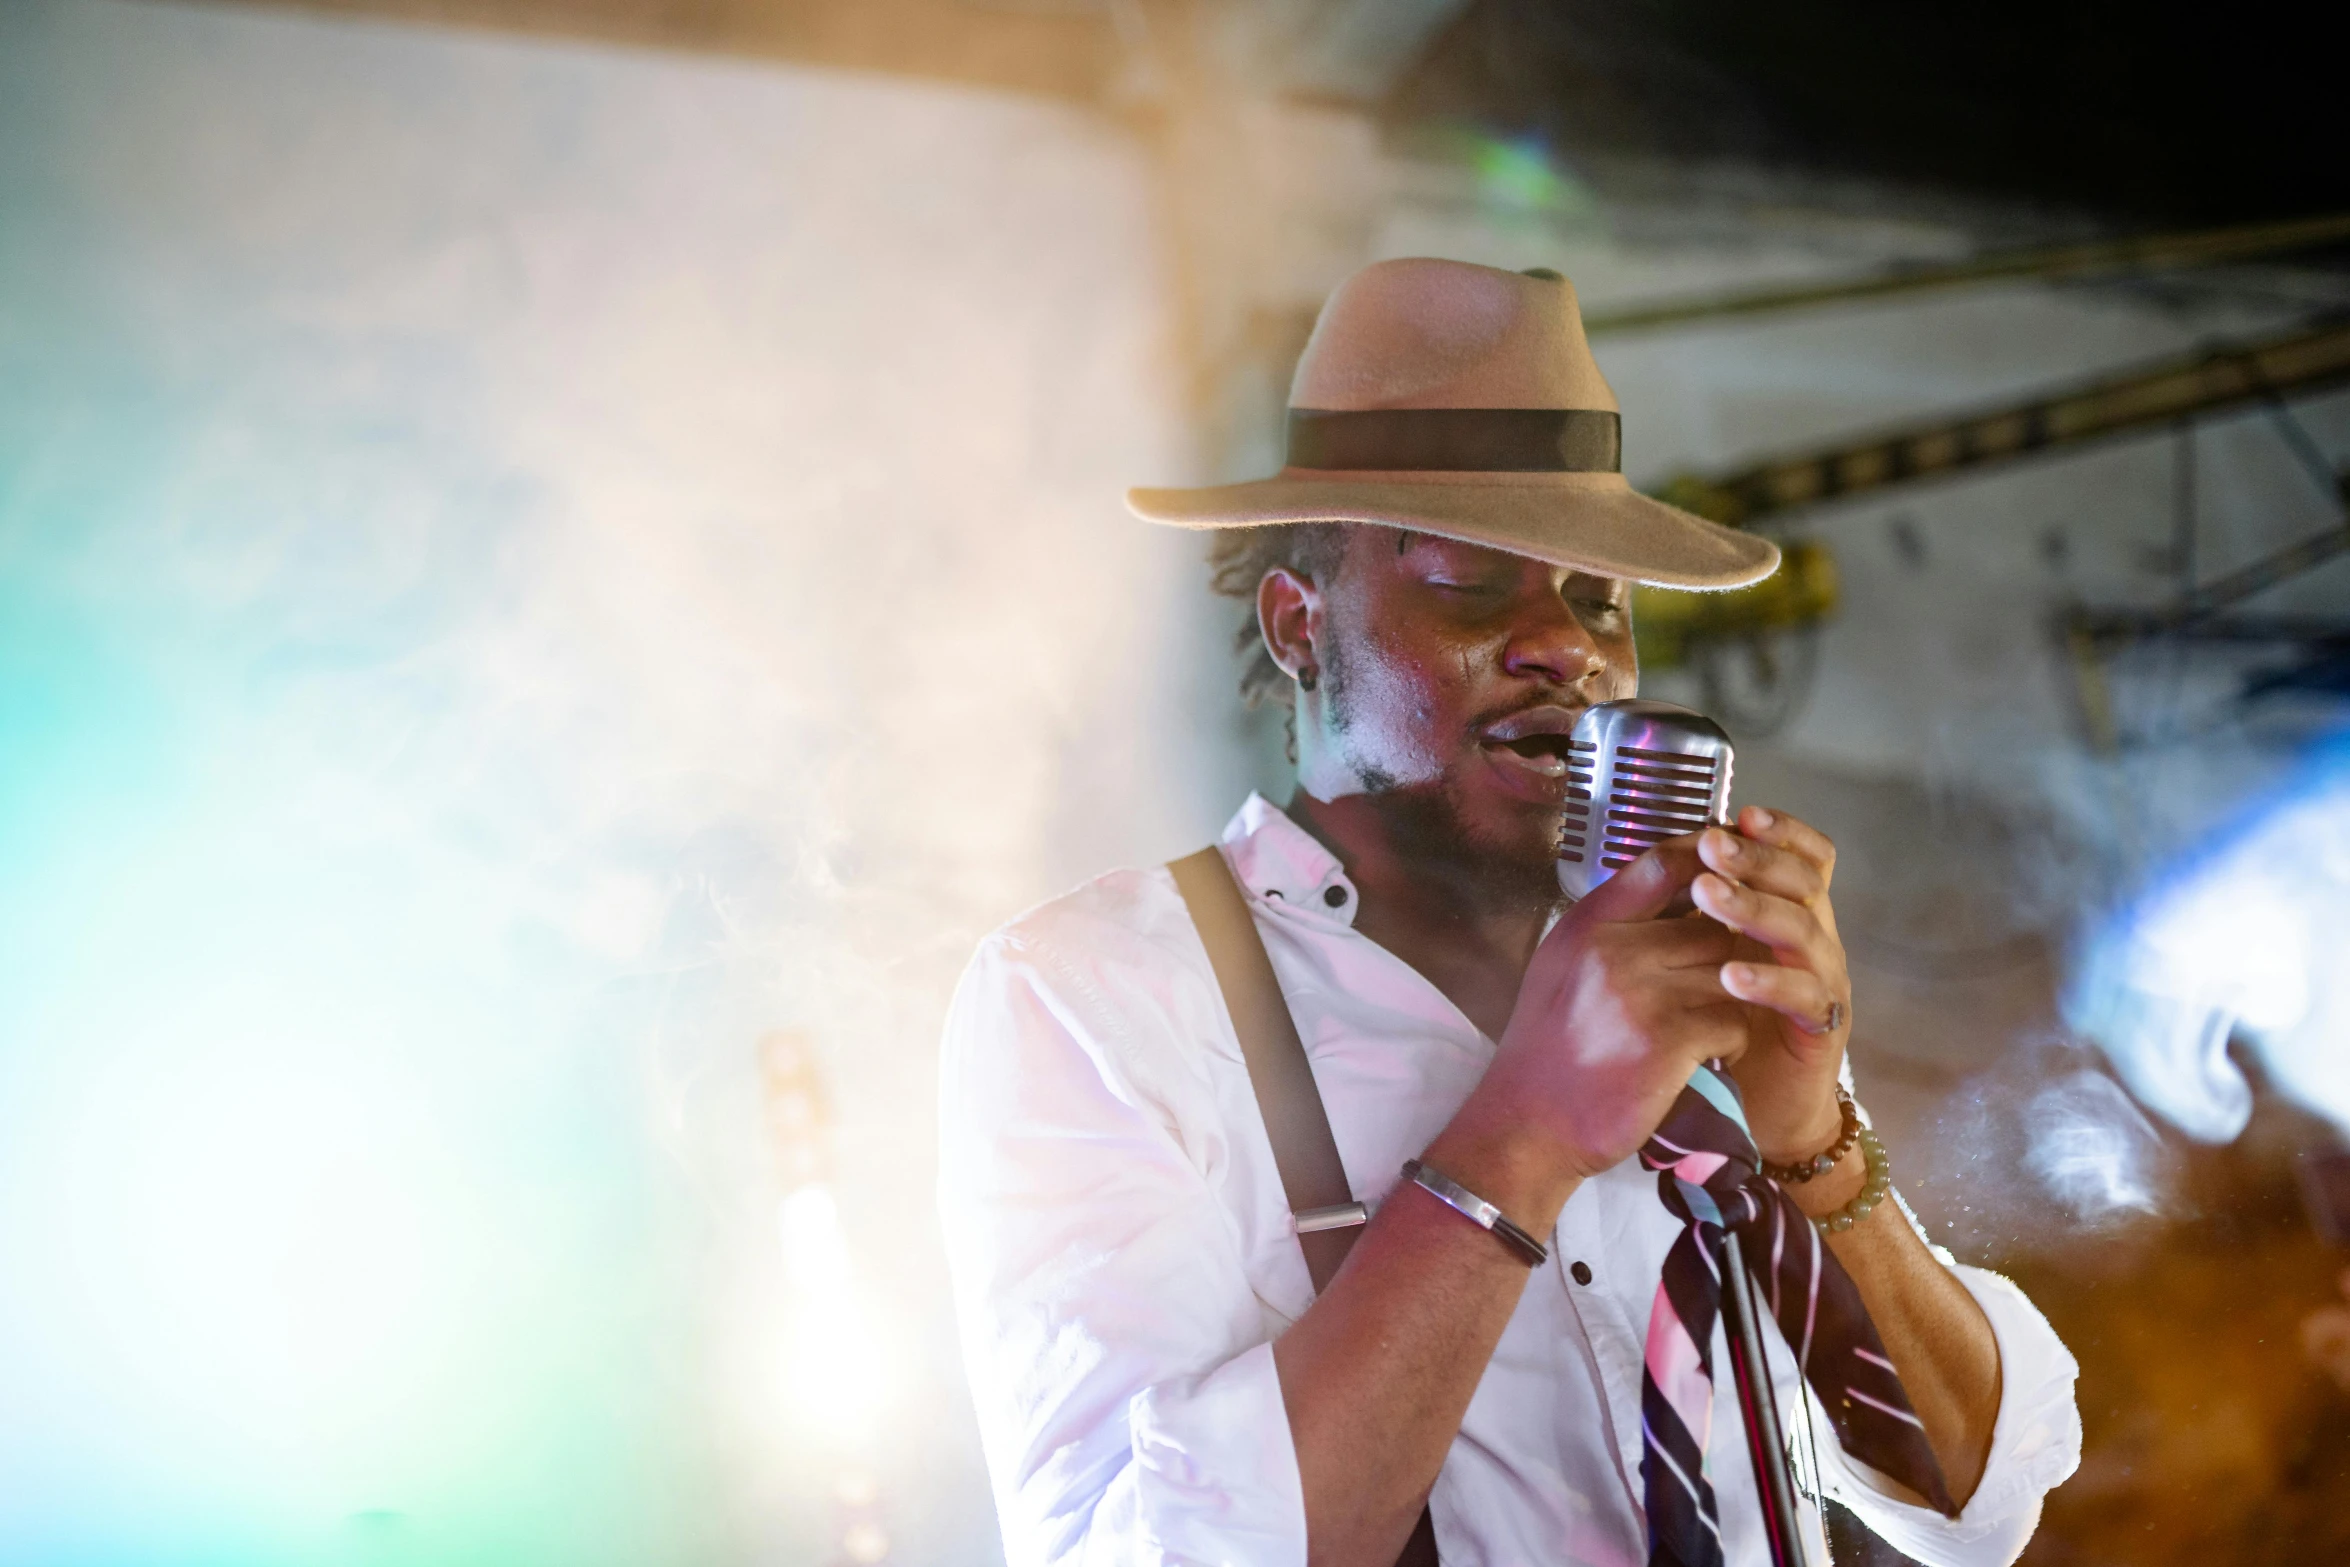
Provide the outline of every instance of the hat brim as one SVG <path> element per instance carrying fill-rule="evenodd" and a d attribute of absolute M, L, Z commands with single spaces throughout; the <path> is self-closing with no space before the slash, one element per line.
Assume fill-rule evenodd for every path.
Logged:
<path fill-rule="evenodd" d="M 1720 525 L 1640 494 L 1617 473 L 1341 473 L 1291 468 L 1273 478 L 1215 487 L 1129 490 L 1126 503 L 1137 518 L 1197 530 L 1320 521 L 1379 523 L 1481 544 L 1593 574 L 1688 590 L 1721 590 L 1745 586 L 1772 574 L 1781 554 L 1770 540 Z"/>

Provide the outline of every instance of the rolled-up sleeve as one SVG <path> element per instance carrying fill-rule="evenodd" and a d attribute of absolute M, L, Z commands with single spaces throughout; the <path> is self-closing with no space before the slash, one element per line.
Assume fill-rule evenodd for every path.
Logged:
<path fill-rule="evenodd" d="M 1016 925 L 982 945 L 952 1004 L 943 1042 L 940 1199 L 965 1359 L 1011 1567 L 1046 1564 L 1227 1563 L 1271 1567 L 1305 1561 L 1304 1499 L 1267 1331 L 1267 1317 L 1244 1271 L 1241 1241 L 1202 1167 L 1215 1161 L 1215 1131 L 1179 1127 L 1161 1085 L 1138 1082 L 1128 1029 L 1175 1026 L 1161 1009 L 1114 1006 L 1095 964 L 1082 974 Z"/>
<path fill-rule="evenodd" d="M 2079 1367 L 2040 1312 L 2014 1284 L 1997 1273 L 1960 1265 L 1951 1270 L 1980 1305 L 1997 1341 L 2001 1368 L 2001 1402 L 1985 1472 L 1956 1520 L 1889 1493 L 1891 1482 L 1864 1469 L 1843 1452 L 1818 1402 L 1810 1405 L 1826 1491 L 1889 1544 L 1927 1567 L 2006 1567 L 2021 1554 L 2038 1522 L 2042 1498 L 2078 1467 L 2082 1432 L 2074 1396 Z"/>

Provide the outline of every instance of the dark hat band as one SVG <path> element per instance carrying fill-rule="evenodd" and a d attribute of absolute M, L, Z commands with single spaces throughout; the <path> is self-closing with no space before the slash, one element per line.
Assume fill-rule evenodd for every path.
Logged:
<path fill-rule="evenodd" d="M 1288 414 L 1287 461 L 1291 467 L 1327 470 L 1545 472 L 1621 472 L 1620 419 L 1618 413 L 1594 410 L 1526 409 L 1423 409 L 1344 411 L 1292 408 Z"/>

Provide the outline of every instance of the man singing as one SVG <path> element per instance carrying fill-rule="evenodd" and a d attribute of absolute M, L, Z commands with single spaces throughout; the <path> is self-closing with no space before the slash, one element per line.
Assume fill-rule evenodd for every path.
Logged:
<path fill-rule="evenodd" d="M 1635 693 L 1631 584 L 1733 588 L 1774 569 L 1775 548 L 1637 495 L 1619 474 L 1617 403 L 1589 354 L 1571 286 L 1556 276 L 1412 259 L 1369 266 L 1331 296 L 1295 375 L 1287 468 L 1261 482 L 1129 497 L 1144 519 L 1217 530 L 1217 586 L 1253 601 L 1261 641 L 1243 685 L 1293 702 L 1297 785 L 1286 807 L 1250 797 L 1211 856 L 1106 876 L 1019 918 L 983 942 L 958 993 L 944 1037 L 941 1199 L 968 1364 L 1009 1562 L 1101 1564 L 1761 1564 L 1768 1553 L 1757 1483 L 1715 1318 L 1720 1266 L 1694 1219 L 1749 1201 L 1748 1252 L 1798 1282 L 1763 1332 L 1811 1538 L 1824 1495 L 1929 1567 L 2010 1563 L 2079 1453 L 2071 1357 L 2013 1285 L 1932 1251 L 1886 1185 L 1891 1157 L 1848 1100 L 1849 975 L 1830 897 L 1834 845 L 1775 807 L 1654 849 L 1570 907 L 1556 879 L 1570 726 L 1583 708 Z M 1295 1172 L 1325 1118 L 1338 1204 L 1298 1213 Z M 1268 1087 L 1273 1036 L 1303 1045 L 1303 1104 Z M 1691 1151 L 1690 1107 L 1739 1152 Z M 1269 957 L 1270 1013 L 1242 976 Z M 1735 1092 L 1698 1069 L 1725 1059 Z"/>

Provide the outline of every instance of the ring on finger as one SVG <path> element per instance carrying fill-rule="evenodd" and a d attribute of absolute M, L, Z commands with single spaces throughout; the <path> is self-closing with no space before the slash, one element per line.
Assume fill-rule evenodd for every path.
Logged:
<path fill-rule="evenodd" d="M 1848 1007 L 1840 1000 L 1833 1000 L 1830 1005 L 1826 1018 L 1816 1026 L 1805 1025 L 1807 1032 L 1816 1036 L 1832 1034 L 1842 1029 L 1848 1017 Z"/>

